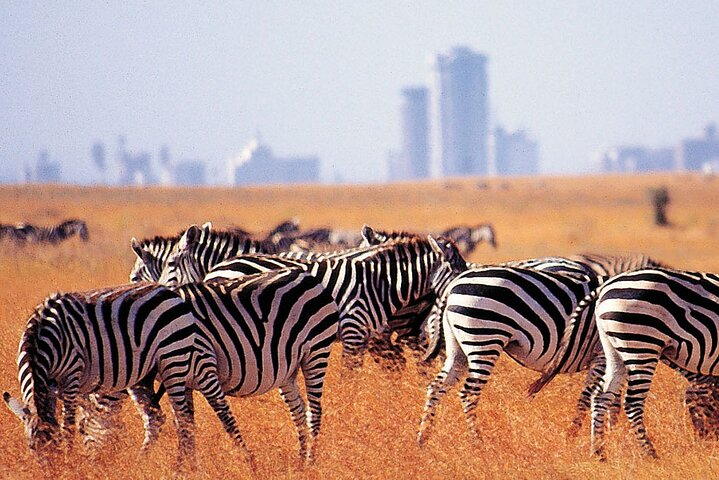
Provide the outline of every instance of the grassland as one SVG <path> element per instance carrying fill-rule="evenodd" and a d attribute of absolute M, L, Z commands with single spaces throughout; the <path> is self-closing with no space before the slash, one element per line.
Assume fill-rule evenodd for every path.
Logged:
<path fill-rule="evenodd" d="M 18 393 L 15 363 L 16 346 L 29 312 L 50 292 L 79 290 L 124 283 L 135 257 L 128 247 L 130 238 L 175 233 L 189 224 L 212 220 L 216 226 L 238 225 L 258 232 L 296 215 L 305 228 L 328 225 L 358 230 L 364 222 L 380 228 L 427 231 L 461 223 L 493 222 L 499 237 L 496 251 L 482 244 L 470 260 L 488 262 L 591 251 L 609 253 L 642 252 L 680 268 L 719 272 L 719 179 L 683 175 L 492 180 L 464 180 L 384 186 L 290 187 L 231 189 L 122 189 L 22 186 L 0 187 L 0 221 L 50 224 L 71 216 L 87 220 L 92 240 L 86 245 L 75 239 L 56 247 L 0 245 L 0 387 Z M 588 457 L 588 428 L 576 439 L 565 435 L 583 376 L 560 376 L 532 402 L 525 400 L 525 388 L 537 375 L 503 357 L 483 394 L 478 414 L 483 432 L 481 443 L 469 438 L 455 394 L 448 395 L 438 413 L 436 429 L 427 446 L 420 450 L 414 439 L 428 381 L 412 364 L 403 373 L 387 373 L 370 361 L 357 373 L 343 371 L 335 354 L 326 383 L 323 426 L 318 463 L 302 471 L 297 466 L 295 432 L 278 394 L 230 400 L 244 436 L 257 455 L 260 478 L 666 478 L 719 478 L 719 443 L 695 441 L 682 401 L 684 382 L 668 369 L 661 367 L 648 402 L 647 423 L 661 457 L 659 461 L 644 460 L 624 420 L 610 436 L 609 461 L 603 465 Z M 111 446 L 94 464 L 77 454 L 61 478 L 170 478 L 177 445 L 171 422 L 165 426 L 159 446 L 147 459 L 137 460 L 142 425 L 130 404 L 123 411 L 126 439 Z M 250 474 L 204 401 L 198 400 L 199 476 L 243 478 Z M 36 478 L 42 475 L 25 446 L 21 425 L 5 408 L 0 409 L 0 478 Z M 647 189 L 663 185 L 670 189 L 669 228 L 653 227 Z"/>

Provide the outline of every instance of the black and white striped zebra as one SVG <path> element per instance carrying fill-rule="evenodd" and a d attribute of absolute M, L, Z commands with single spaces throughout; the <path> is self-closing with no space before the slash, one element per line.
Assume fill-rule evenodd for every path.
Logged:
<path fill-rule="evenodd" d="M 661 361 L 678 371 L 692 383 L 685 399 L 710 405 L 714 411 L 717 407 L 716 378 L 719 374 L 719 276 L 709 273 L 679 271 L 661 268 L 632 271 L 615 276 L 590 295 L 597 298 L 594 315 L 607 366 L 602 389 L 595 397 L 592 406 L 592 453 L 604 459 L 605 429 L 608 405 L 619 397 L 623 385 L 627 384 L 624 405 L 631 427 L 645 454 L 656 458 L 656 451 L 648 436 L 644 420 L 644 406 L 656 368 Z M 565 357 L 561 352 L 534 387 L 538 391 L 558 373 Z M 571 336 L 576 324 L 576 319 L 569 324 L 563 345 L 568 343 L 566 337 Z M 696 386 L 707 385 L 709 392 L 702 392 Z M 710 421 L 717 422 L 716 416 L 710 416 Z M 695 429 L 699 426 L 693 417 Z"/>
<path fill-rule="evenodd" d="M 489 244 L 492 248 L 497 248 L 496 234 L 493 226 L 488 223 L 471 226 L 458 226 L 446 229 L 438 235 L 449 238 L 453 240 L 463 255 L 467 255 L 473 252 L 480 243 L 485 242 Z"/>
<path fill-rule="evenodd" d="M 202 337 L 198 322 L 189 305 L 174 291 L 157 285 L 139 284 L 80 293 L 57 294 L 46 299 L 30 317 L 20 343 L 18 355 L 18 376 L 23 400 L 14 399 L 7 391 L 3 396 L 6 404 L 23 422 L 29 447 L 43 463 L 51 462 L 64 439 L 66 452 L 71 449 L 75 430 L 75 417 L 78 397 L 89 392 L 113 393 L 147 383 L 156 375 L 165 387 L 176 417 L 179 445 L 178 460 L 180 464 L 194 459 L 194 434 L 192 400 L 192 389 L 201 390 L 218 414 L 229 433 L 237 430 L 217 379 L 215 358 L 208 339 Z M 55 410 L 58 399 L 62 401 L 62 425 L 57 422 Z"/>
<path fill-rule="evenodd" d="M 0 225 L 0 239 L 5 238 L 9 238 L 20 244 L 29 243 L 44 243 L 57 244 L 66 240 L 74 235 L 78 235 L 83 242 L 89 241 L 89 231 L 85 222 L 78 219 L 71 219 L 64 221 L 57 225 L 49 227 L 39 227 L 31 224 L 23 223 L 12 225 Z"/>
<path fill-rule="evenodd" d="M 549 270 L 501 266 L 473 268 L 459 274 L 451 281 L 430 315 L 429 323 L 436 323 L 437 316 L 441 315 L 446 357 L 443 368 L 427 388 L 427 398 L 418 433 L 418 443 L 426 443 L 437 406 L 448 389 L 467 374 L 460 396 L 470 431 L 479 438 L 475 412 L 481 389 L 488 380 L 501 353 L 505 352 L 523 366 L 540 371 L 553 359 L 563 335 L 566 323 L 580 300 L 599 283 L 595 276 L 557 273 L 551 270 L 552 262 L 548 262 Z M 577 335 L 572 339 L 571 358 L 564 368 L 564 372 L 580 371 L 602 360 L 595 355 L 598 341 L 593 323 L 585 315 L 581 320 Z M 431 332 L 430 347 L 437 349 L 439 328 L 435 326 Z M 574 423 L 580 425 L 584 414 L 580 402 Z M 590 374 L 585 389 L 593 389 L 596 382 Z"/>
<path fill-rule="evenodd" d="M 196 231 L 200 237 L 199 247 L 194 251 L 199 265 L 211 265 L 224 259 L 246 253 L 276 253 L 279 251 L 275 247 L 265 242 L 258 241 L 240 234 L 236 234 L 229 231 L 220 231 L 212 229 L 212 225 L 208 222 Z M 173 236 L 158 236 L 140 241 L 133 237 L 131 241 L 131 247 L 137 257 L 129 276 L 131 282 L 146 281 L 157 282 L 166 264 L 167 258 L 180 241 L 185 231 Z"/>
<path fill-rule="evenodd" d="M 363 353 L 372 333 L 384 330 L 393 314 L 400 310 L 426 298 L 433 290 L 431 286 L 432 278 L 442 279 L 449 276 L 449 262 L 443 266 L 442 256 L 432 247 L 437 243 L 418 236 L 404 236 L 398 240 L 375 246 L 357 248 L 318 257 L 299 267 L 318 277 L 336 299 L 341 311 L 341 321 L 340 334 L 347 353 Z M 189 228 L 176 249 L 167 259 L 167 266 L 160 279 L 163 284 L 174 285 L 203 280 L 235 278 L 248 272 L 246 259 L 229 260 L 212 267 L 209 272 L 197 262 L 194 252 L 198 241 L 197 226 Z"/>
<path fill-rule="evenodd" d="M 210 338 L 218 360 L 218 371 L 221 387 L 227 395 L 244 397 L 262 394 L 277 388 L 288 407 L 297 430 L 301 457 L 310 461 L 314 459 L 322 414 L 321 397 L 332 344 L 337 336 L 339 321 L 338 309 L 333 297 L 316 278 L 298 269 L 285 269 L 247 276 L 232 280 L 191 283 L 178 287 L 177 292 L 192 306 L 206 337 Z M 298 387 L 297 378 L 300 369 L 304 380 L 309 411 Z"/>

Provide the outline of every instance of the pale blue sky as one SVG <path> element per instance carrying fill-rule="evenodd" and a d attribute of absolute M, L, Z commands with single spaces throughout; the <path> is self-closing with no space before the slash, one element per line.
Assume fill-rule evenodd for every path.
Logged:
<path fill-rule="evenodd" d="M 635 143 L 659 146 L 675 144 L 681 137 L 697 134 L 708 121 L 719 121 L 719 1 L 670 2 L 641 1 L 405 2 L 367 0 L 359 2 L 315 1 L 201 2 L 1 2 L 0 12 L 0 180 L 20 179 L 22 161 L 34 162 L 41 148 L 66 164 L 65 171 L 88 171 L 87 179 L 96 177 L 89 154 L 93 141 L 102 140 L 113 153 L 119 133 L 126 135 L 129 149 L 156 152 L 167 143 L 174 158 L 199 158 L 211 163 L 213 171 L 224 172 L 225 159 L 241 150 L 259 129 L 264 140 L 280 155 L 320 155 L 326 179 L 339 175 L 347 181 L 370 181 L 384 178 L 386 151 L 399 146 L 399 90 L 404 86 L 425 83 L 429 75 L 428 56 L 461 43 L 489 56 L 490 99 L 493 118 L 509 128 L 525 128 L 539 141 L 543 172 L 569 173 L 590 169 L 593 152 L 608 144 Z"/>

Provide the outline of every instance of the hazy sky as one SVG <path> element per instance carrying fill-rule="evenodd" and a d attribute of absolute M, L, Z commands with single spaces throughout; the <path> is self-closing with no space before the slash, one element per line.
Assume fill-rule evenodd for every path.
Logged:
<path fill-rule="evenodd" d="M 97 175 L 89 155 L 92 142 L 102 140 L 113 153 L 120 133 L 126 136 L 129 150 L 147 150 L 156 155 L 161 145 L 167 144 L 173 157 L 207 160 L 211 175 L 225 171 L 225 159 L 239 152 L 258 130 L 277 155 L 320 155 L 326 180 L 340 175 L 345 181 L 367 181 L 384 178 L 386 153 L 400 144 L 399 118 L 400 88 L 427 82 L 430 54 L 464 44 L 489 56 L 490 103 L 493 119 L 510 128 L 526 128 L 539 142 L 543 172 L 568 173 L 590 169 L 593 151 L 621 142 L 661 146 L 674 144 L 682 137 L 697 134 L 708 121 L 719 121 L 719 2 L 595 1 L 535 2 L 430 1 L 408 2 L 363 0 L 359 2 L 327 1 L 183 2 L 0 2 L 0 180 L 20 179 L 23 161 L 34 162 L 40 149 L 47 149 L 52 159 L 63 161 L 66 175 L 85 170 L 89 179 Z"/>

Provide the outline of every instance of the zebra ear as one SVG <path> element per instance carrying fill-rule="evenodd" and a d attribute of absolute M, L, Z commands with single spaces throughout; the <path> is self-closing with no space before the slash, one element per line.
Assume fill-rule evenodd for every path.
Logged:
<path fill-rule="evenodd" d="M 429 234 L 428 238 L 430 245 L 433 251 L 445 259 L 451 265 L 452 269 L 461 271 L 466 269 L 466 262 L 452 240 L 442 237 L 436 239 Z"/>
<path fill-rule="evenodd" d="M 179 248 L 184 250 L 190 248 L 196 244 L 199 240 L 200 236 L 202 232 L 198 226 L 193 224 L 186 231 L 182 236 L 179 243 Z"/>
<path fill-rule="evenodd" d="M 23 405 L 20 401 L 12 397 L 8 392 L 3 392 L 3 399 L 9 410 L 15 414 L 19 419 L 24 420 L 31 415 L 31 413 L 28 408 Z"/>
<path fill-rule="evenodd" d="M 366 223 L 362 228 L 361 232 L 362 236 L 369 245 L 371 245 L 375 244 L 376 233 L 374 229 L 368 225 Z"/>
<path fill-rule="evenodd" d="M 142 249 L 140 242 L 134 237 L 132 237 L 131 242 L 131 247 L 132 249 L 138 257 L 142 259 L 143 255 L 144 249 Z"/>
<path fill-rule="evenodd" d="M 212 222 L 210 222 L 208 221 L 202 225 L 202 230 L 205 232 L 209 232 L 211 229 L 212 231 Z"/>

